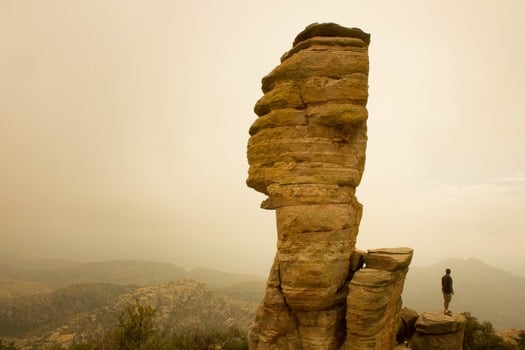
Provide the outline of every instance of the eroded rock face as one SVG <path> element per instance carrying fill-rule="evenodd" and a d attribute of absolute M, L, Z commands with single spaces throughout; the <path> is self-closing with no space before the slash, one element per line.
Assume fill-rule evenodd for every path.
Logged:
<path fill-rule="evenodd" d="M 277 252 L 269 278 L 265 297 L 258 311 L 255 325 L 250 336 L 250 349 L 338 349 L 344 346 L 349 349 L 363 337 L 371 348 L 383 349 L 394 341 L 398 325 L 397 316 L 401 303 L 400 296 L 405 275 L 412 256 L 412 249 L 383 249 L 366 252 L 354 250 L 363 208 L 354 195 L 364 171 L 367 136 L 366 131 L 368 88 L 368 48 L 370 36 L 359 29 L 342 27 L 335 24 L 312 24 L 297 36 L 291 50 L 284 54 L 280 65 L 262 79 L 263 97 L 257 102 L 254 109 L 258 117 L 251 127 L 248 148 L 249 173 L 247 185 L 269 196 L 260 206 L 266 209 L 275 209 L 278 235 Z M 375 294 L 361 295 L 366 288 L 375 288 L 382 304 L 379 308 L 368 310 L 364 303 L 375 302 Z M 347 326 L 350 317 L 358 318 L 362 325 L 358 330 Z M 375 324 L 363 323 L 363 311 Z M 348 333 L 352 333 L 354 337 L 346 341 Z M 355 275 L 356 281 L 353 285 L 349 283 Z M 349 314 L 350 306 L 357 311 Z"/>

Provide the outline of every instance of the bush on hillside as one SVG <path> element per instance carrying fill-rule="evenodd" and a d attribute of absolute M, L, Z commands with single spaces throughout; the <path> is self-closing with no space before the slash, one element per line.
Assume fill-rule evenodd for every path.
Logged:
<path fill-rule="evenodd" d="M 155 333 L 153 322 L 153 318 L 156 311 L 155 309 L 148 305 L 144 305 L 137 299 L 133 305 L 131 305 L 124 310 L 119 317 L 118 324 L 114 332 L 113 338 L 119 350 L 126 350 L 143 349 L 148 343 Z"/>
<path fill-rule="evenodd" d="M 17 350 L 17 349 L 14 344 L 15 343 L 10 343 L 8 344 L 3 341 L 4 340 L 0 338 L 0 350 Z"/>
<path fill-rule="evenodd" d="M 521 331 L 523 332 L 520 332 L 519 337 L 517 341 L 519 349 L 521 350 L 525 350 L 525 331 Z"/>
<path fill-rule="evenodd" d="M 196 329 L 170 333 L 163 333 L 155 329 L 153 320 L 156 310 L 150 306 L 142 304 L 138 299 L 133 304 L 124 309 L 119 318 L 117 327 L 100 339 L 93 341 L 87 341 L 74 343 L 65 348 L 59 345 L 53 345 L 45 350 L 207 350 L 211 349 L 230 350 L 248 350 L 248 341 L 245 332 L 233 327 L 228 329 L 202 330 Z M 18 350 L 15 348 L 0 348 L 0 350 Z"/>
<path fill-rule="evenodd" d="M 513 345 L 506 342 L 500 337 L 496 335 L 493 325 L 487 321 L 479 322 L 478 319 L 467 312 L 463 313 L 466 318 L 466 320 L 462 350 L 507 350 L 516 349 Z"/>

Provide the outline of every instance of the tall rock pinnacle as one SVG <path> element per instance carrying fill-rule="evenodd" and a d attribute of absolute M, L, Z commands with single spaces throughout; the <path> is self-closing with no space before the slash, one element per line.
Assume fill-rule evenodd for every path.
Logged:
<path fill-rule="evenodd" d="M 309 25 L 296 37 L 292 49 L 283 55 L 280 64 L 262 80 L 263 97 L 257 102 L 254 109 L 258 117 L 251 127 L 248 147 L 249 175 L 247 181 L 248 186 L 269 196 L 260 206 L 266 209 L 275 209 L 278 233 L 277 252 L 269 278 L 265 297 L 258 311 L 256 322 L 250 337 L 250 349 L 338 349 L 345 340 L 348 285 L 356 269 L 351 266 L 362 209 L 355 196 L 355 189 L 359 184 L 364 170 L 367 136 L 366 131 L 369 63 L 368 56 L 369 34 L 355 28 L 347 28 L 331 23 Z"/>

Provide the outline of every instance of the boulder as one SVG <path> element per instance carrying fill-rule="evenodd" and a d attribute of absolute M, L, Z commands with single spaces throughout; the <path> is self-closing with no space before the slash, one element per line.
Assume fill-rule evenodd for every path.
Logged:
<path fill-rule="evenodd" d="M 444 314 L 443 311 L 437 311 L 433 312 L 422 312 L 419 316 L 415 324 L 415 328 L 417 332 L 425 334 L 431 334 L 436 335 L 453 333 L 463 329 L 466 321 L 465 317 L 461 314 L 453 313 L 450 315 Z"/>
<path fill-rule="evenodd" d="M 463 341 L 466 319 L 462 314 L 453 313 L 450 315 L 446 315 L 441 311 L 425 312 L 420 314 L 415 324 L 416 330 L 409 343 L 411 348 L 415 350 L 426 350 L 430 349 L 451 350 L 461 350 Z"/>

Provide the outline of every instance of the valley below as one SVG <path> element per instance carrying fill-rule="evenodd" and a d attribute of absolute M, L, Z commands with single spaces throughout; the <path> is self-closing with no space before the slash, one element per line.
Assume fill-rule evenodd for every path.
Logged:
<path fill-rule="evenodd" d="M 124 310 L 137 302 L 152 307 L 155 311 L 153 322 L 156 329 L 165 333 L 198 330 L 205 332 L 221 329 L 236 328 L 247 334 L 254 321 L 256 310 L 265 290 L 265 277 L 230 273 L 204 268 L 187 271 L 171 264 L 146 261 L 119 261 L 97 262 L 40 269 L 9 263 L 0 264 L 0 338 L 6 343 L 13 343 L 20 349 L 43 349 L 57 343 L 64 346 L 72 343 L 101 338 L 116 326 Z M 476 259 L 449 259 L 430 267 L 410 267 L 403 294 L 403 305 L 421 312 L 442 309 L 442 298 L 440 288 L 440 278 L 446 266 L 451 268 L 456 292 L 450 307 L 456 312 L 468 312 L 482 321 L 490 321 L 501 334 L 509 334 L 525 328 L 525 278 L 517 276 L 490 266 Z"/>

